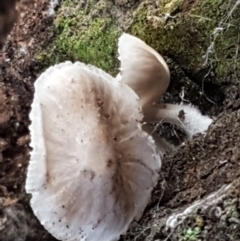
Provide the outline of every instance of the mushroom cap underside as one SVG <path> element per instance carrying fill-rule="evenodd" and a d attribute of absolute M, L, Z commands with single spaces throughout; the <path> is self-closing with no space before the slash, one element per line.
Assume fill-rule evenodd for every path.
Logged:
<path fill-rule="evenodd" d="M 80 63 L 66 62 L 47 69 L 35 82 L 35 93 L 30 118 L 32 122 L 30 126 L 32 152 L 27 174 L 26 187 L 26 192 L 32 194 L 31 205 L 35 214 L 46 229 L 59 240 L 70 241 L 80 240 L 97 241 L 113 241 L 118 239 L 127 229 L 132 220 L 140 218 L 149 200 L 152 189 L 158 178 L 158 171 L 161 165 L 161 161 L 156 149 L 153 139 L 144 132 L 141 127 L 142 115 L 137 95 L 125 84 L 117 81 L 101 70 L 94 67 Z"/>

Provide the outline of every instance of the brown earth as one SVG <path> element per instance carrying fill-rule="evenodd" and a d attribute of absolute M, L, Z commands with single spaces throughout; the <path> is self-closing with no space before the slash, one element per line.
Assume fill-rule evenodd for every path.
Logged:
<path fill-rule="evenodd" d="M 138 222 L 133 223 L 132 227 L 126 236 L 121 240 L 230 240 L 235 241 L 240 240 L 240 204 L 239 200 L 240 156 L 239 144 L 240 140 L 240 100 L 238 79 L 235 75 L 230 86 L 218 86 L 206 85 L 205 90 L 209 97 L 214 100 L 214 104 L 204 96 L 200 98 L 201 86 L 187 78 L 181 71 L 172 75 L 173 84 L 169 87 L 171 94 L 167 94 L 165 98 L 174 101 L 179 101 L 180 85 L 190 80 L 189 88 L 185 97 L 209 114 L 219 115 L 206 136 L 199 135 L 192 141 L 183 143 L 179 150 L 171 155 L 166 156 L 164 160 L 161 178 L 155 190 L 151 201 L 142 219 Z M 39 72 L 39 67 L 34 61 L 33 55 L 52 37 L 52 18 L 48 17 L 46 13 L 48 0 L 22 0 L 18 5 L 20 17 L 11 34 L 4 48 L 0 53 L 0 186 L 0 241 L 22 241 L 55 240 L 41 226 L 32 213 L 29 203 L 30 198 L 25 192 L 24 187 L 30 149 L 29 144 L 30 138 L 28 129 L 29 121 L 28 116 L 33 95 L 33 84 Z M 174 233 L 166 229 L 165 224 L 168 216 L 172 213 L 183 211 L 189 203 L 205 197 L 209 194 L 232 182 L 235 184 L 227 191 L 227 196 L 206 210 L 202 208 L 198 210 L 196 215 L 203 222 L 196 224 L 196 216 L 189 216 L 179 225 Z M 198 226 L 201 231 L 197 239 L 185 239 L 184 231 L 187 227 L 194 228 Z M 217 207 L 217 204 L 225 216 L 221 215 L 216 217 L 208 209 Z M 166 127 L 168 131 L 170 127 Z"/>
<path fill-rule="evenodd" d="M 46 12 L 48 0 L 40 0 L 36 1 L 28 0 L 22 0 L 17 7 L 20 14 L 19 19 L 7 41 L 4 48 L 0 53 L 0 167 L 0 241 L 37 240 L 55 240 L 41 227 L 36 219 L 33 215 L 29 206 L 29 197 L 25 194 L 24 187 L 26 173 L 29 157 L 29 142 L 30 138 L 28 130 L 29 120 L 28 116 L 33 94 L 33 83 L 38 72 L 37 67 L 33 60 L 34 53 L 39 49 L 46 39 L 50 38 L 52 19 L 47 16 Z"/>

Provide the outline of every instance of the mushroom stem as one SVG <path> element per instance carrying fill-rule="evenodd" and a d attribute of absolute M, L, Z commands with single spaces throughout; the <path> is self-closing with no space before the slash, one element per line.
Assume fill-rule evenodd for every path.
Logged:
<path fill-rule="evenodd" d="M 199 133 L 201 133 L 207 130 L 209 125 L 212 123 L 212 119 L 207 116 L 203 116 L 198 109 L 190 105 L 184 105 L 166 104 L 163 103 L 159 104 L 146 107 L 143 109 L 144 119 L 145 122 L 155 122 L 159 121 L 163 123 L 169 123 L 174 124 L 178 126 L 183 129 L 188 138 L 191 138 L 194 134 Z"/>
<path fill-rule="evenodd" d="M 189 137 L 191 136 L 189 132 L 185 126 L 184 123 L 180 117 L 181 117 L 181 113 L 182 109 L 178 107 L 180 107 L 180 106 L 169 104 L 158 104 L 160 105 L 149 106 L 143 110 L 144 117 L 144 121 L 149 123 L 150 122 L 157 122 L 168 123 L 176 125 L 183 129 L 186 135 Z"/>

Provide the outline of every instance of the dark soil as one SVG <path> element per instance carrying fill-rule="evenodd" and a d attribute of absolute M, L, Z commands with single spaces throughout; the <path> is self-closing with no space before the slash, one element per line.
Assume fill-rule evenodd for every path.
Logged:
<path fill-rule="evenodd" d="M 1 50 L 3 46 L 8 35 L 12 29 L 15 22 L 17 21 L 18 17 L 18 13 L 15 6 L 16 6 L 16 0 L 9 0 L 7 1 L 1 1 L 0 4 L 0 48 Z"/>
<path fill-rule="evenodd" d="M 184 236 L 184 229 L 189 228 L 193 229 L 197 226 L 196 222 L 196 218 L 200 217 L 203 221 L 200 227 L 201 235 L 196 239 L 185 239 L 189 240 L 240 240 L 240 170 L 239 166 L 240 160 L 240 151 L 239 147 L 240 137 L 240 110 L 229 113 L 222 113 L 209 130 L 205 138 L 202 135 L 196 136 L 194 140 L 183 144 L 177 152 L 165 157 L 162 172 L 162 176 L 153 194 L 152 201 L 144 216 L 137 227 L 133 227 L 132 237 L 141 234 L 137 240 L 186 240 L 180 238 Z M 190 215 L 187 218 L 173 233 L 165 226 L 167 218 L 172 214 L 181 212 L 189 206 L 189 204 L 201 199 L 205 199 L 209 194 L 220 189 L 230 183 L 232 185 L 230 189 L 224 193 L 225 197 L 213 204 L 205 202 Z M 215 217 L 213 209 L 219 208 L 221 211 L 221 215 Z M 213 199 L 217 200 L 220 194 L 215 194 Z M 135 240 L 127 238 L 122 240 Z M 232 209 L 227 211 L 227 208 Z"/>
<path fill-rule="evenodd" d="M 203 95 L 202 86 L 190 79 L 172 63 L 168 63 L 173 71 L 171 87 L 169 89 L 170 93 L 166 94 L 165 99 L 173 102 L 180 101 L 179 93 L 185 86 L 185 94 L 184 98 L 199 106 L 201 110 L 216 117 L 216 121 L 210 128 L 206 136 L 199 135 L 192 141 L 186 142 L 174 153 L 164 158 L 161 178 L 153 194 L 152 199 L 142 219 L 137 223 L 133 223 L 132 227 L 126 236 L 121 240 L 202 240 L 206 241 L 223 240 L 240 241 L 240 204 L 239 200 L 240 182 L 240 146 L 240 101 L 238 76 L 232 76 L 232 85 L 220 86 L 205 85 Z M 33 84 L 39 72 L 39 68 L 34 61 L 34 54 L 45 45 L 52 36 L 52 18 L 48 17 L 46 13 L 48 0 L 22 0 L 18 5 L 20 17 L 0 54 L 0 189 L 0 241 L 25 241 L 56 240 L 44 230 L 32 213 L 29 203 L 30 198 L 25 192 L 24 187 L 30 149 L 29 144 L 30 138 L 28 129 L 29 121 L 28 116 L 33 95 Z M 171 214 L 183 211 L 190 203 L 206 197 L 211 193 L 230 183 L 234 184 L 225 193 L 224 197 L 213 205 L 206 205 L 187 217 L 182 223 L 177 226 L 175 233 L 165 227 L 166 221 Z M 193 230 L 197 227 L 201 230 L 196 239 L 188 239 L 186 232 L 187 228 Z M 215 215 L 213 210 L 219 207 L 222 215 Z"/>
<path fill-rule="evenodd" d="M 29 205 L 29 198 L 25 193 L 24 186 L 25 182 L 26 170 L 28 164 L 30 147 L 28 146 L 30 138 L 28 129 L 29 121 L 28 116 L 33 94 L 33 83 L 36 78 L 38 72 L 38 68 L 34 62 L 33 57 L 36 52 L 51 36 L 52 19 L 46 16 L 46 12 L 48 0 L 40 0 L 36 1 L 28 0 L 22 0 L 17 7 L 20 15 L 18 22 L 14 27 L 2 51 L 0 51 L 0 167 L 0 241 L 7 241 L 38 240 L 55 240 L 41 227 L 36 219 L 33 215 Z"/>

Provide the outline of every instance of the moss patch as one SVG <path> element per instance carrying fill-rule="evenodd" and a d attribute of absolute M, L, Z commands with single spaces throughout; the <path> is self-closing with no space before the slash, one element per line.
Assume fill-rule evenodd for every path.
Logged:
<path fill-rule="evenodd" d="M 181 241 L 197 241 L 197 239 L 199 235 L 201 232 L 200 228 L 198 227 L 193 228 L 195 229 L 189 228 L 188 229 L 184 231 L 183 235 L 180 240 Z"/>
<path fill-rule="evenodd" d="M 211 66 L 212 72 L 215 76 L 215 80 L 219 80 L 227 75 L 231 72 L 236 53 L 236 47 L 239 42 L 237 24 L 240 18 L 240 12 L 236 9 L 233 13 L 232 18 L 226 18 L 234 4 L 227 1 L 209 0 L 198 1 L 189 8 L 185 6 L 188 10 L 187 13 L 184 9 L 184 5 L 183 1 L 174 0 L 176 1 L 165 1 L 165 8 L 162 1 L 159 7 L 159 12 L 156 16 L 156 10 L 151 10 L 151 8 L 143 3 L 138 9 L 132 24 L 129 28 L 128 31 L 144 40 L 154 48 L 163 54 L 169 56 L 175 61 L 186 71 L 195 77 L 199 75 L 199 71 Z M 174 14 L 168 18 L 165 13 Z M 207 55 L 207 50 L 210 50 Z M 221 30 L 223 26 L 223 31 Z"/>
<path fill-rule="evenodd" d="M 91 0 L 81 4 L 81 1 L 73 0 L 67 0 L 62 3 L 54 22 L 54 32 L 55 32 L 53 40 L 49 47 L 44 51 L 36 55 L 36 59 L 43 68 L 47 67 L 52 64 L 65 60 L 80 61 L 97 66 L 110 73 L 115 72 L 116 66 L 116 58 L 117 50 L 116 45 L 119 32 L 110 13 L 111 5 L 109 1 L 102 0 L 102 1 Z"/>
<path fill-rule="evenodd" d="M 239 236 L 240 224 L 239 220 L 240 216 L 238 207 L 239 203 L 238 198 L 225 197 L 223 201 L 220 201 L 218 205 L 214 206 L 210 206 L 207 210 L 203 211 L 199 209 L 201 216 L 194 213 L 185 219 L 186 220 L 177 227 L 171 240 L 190 241 L 213 240 L 239 240 Z M 201 226 L 198 225 L 196 221 L 197 218 L 202 218 Z"/>

